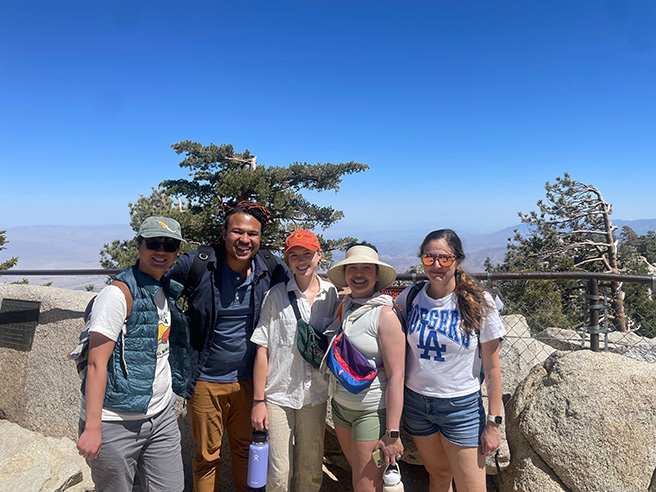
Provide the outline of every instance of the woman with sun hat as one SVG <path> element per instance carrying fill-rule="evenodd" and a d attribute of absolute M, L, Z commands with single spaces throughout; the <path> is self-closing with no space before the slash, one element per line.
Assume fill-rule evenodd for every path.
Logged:
<path fill-rule="evenodd" d="M 381 448 L 386 465 L 395 464 L 404 452 L 399 433 L 403 401 L 405 342 L 400 323 L 392 308 L 392 298 L 380 292 L 395 280 L 396 273 L 393 267 L 379 260 L 377 251 L 374 246 L 367 243 L 359 243 L 348 247 L 344 259 L 328 270 L 327 275 L 338 288 L 348 287 L 350 291 L 338 309 L 335 323 L 339 323 L 351 342 L 367 359 L 372 366 L 379 368 L 376 377 L 368 388 L 356 394 L 350 392 L 337 382 L 331 404 L 333 421 L 340 445 L 352 469 L 352 483 L 355 492 L 373 492 L 380 489 L 384 467 L 378 468 L 372 459 L 372 452 Z"/>

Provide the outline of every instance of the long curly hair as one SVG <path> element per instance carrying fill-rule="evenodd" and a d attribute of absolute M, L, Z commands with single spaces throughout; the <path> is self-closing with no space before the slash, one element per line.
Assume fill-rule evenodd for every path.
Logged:
<path fill-rule="evenodd" d="M 483 318 L 489 313 L 491 308 L 484 295 L 484 289 L 478 281 L 472 277 L 464 270 L 458 266 L 455 272 L 455 291 L 458 309 L 461 313 L 462 321 L 461 325 L 465 331 L 471 334 L 480 331 Z M 452 229 L 441 229 L 429 233 L 424 239 L 420 247 L 420 255 L 423 254 L 428 243 L 435 240 L 443 239 L 451 249 L 459 264 L 466 258 L 460 237 Z"/>

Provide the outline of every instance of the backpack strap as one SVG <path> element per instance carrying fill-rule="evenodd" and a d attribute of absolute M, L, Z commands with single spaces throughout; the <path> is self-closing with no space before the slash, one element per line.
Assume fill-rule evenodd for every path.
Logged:
<path fill-rule="evenodd" d="M 298 307 L 296 293 L 292 290 L 288 290 L 288 295 L 290 302 L 291 305 L 294 311 L 297 320 L 301 320 L 302 318 L 300 311 Z"/>
<path fill-rule="evenodd" d="M 339 318 L 339 322 L 340 328 L 341 330 L 341 327 L 343 319 L 343 302 L 341 302 L 338 308 L 338 310 L 335 316 L 335 319 Z"/>
<path fill-rule="evenodd" d="M 259 249 L 257 253 L 264 262 L 266 266 L 269 273 L 270 281 L 270 285 L 272 286 L 280 281 L 279 269 L 279 265 L 277 259 L 270 250 L 266 249 Z"/>
<path fill-rule="evenodd" d="M 192 265 L 188 274 L 181 296 L 188 297 L 197 288 L 204 273 L 207 268 L 209 258 L 214 249 L 211 245 L 202 245 L 197 248 L 197 253 L 193 260 Z"/>
<path fill-rule="evenodd" d="M 113 285 L 119 288 L 123 293 L 126 300 L 127 306 L 126 319 L 129 318 L 132 312 L 133 304 L 133 298 L 131 293 L 127 284 L 122 281 L 118 280 L 114 280 L 108 285 Z M 84 317 L 83 318 L 85 322 L 89 319 L 95 300 L 97 296 L 94 296 L 88 303 L 85 309 Z"/>
<path fill-rule="evenodd" d="M 424 286 L 427 282 L 423 282 L 418 284 L 413 285 L 409 291 L 406 300 L 405 307 L 400 306 L 396 301 L 393 304 L 393 310 L 397 316 L 401 324 L 402 329 L 405 334 L 407 327 L 407 312 L 408 308 L 412 306 L 413 301 L 419 292 Z"/>
<path fill-rule="evenodd" d="M 267 268 L 271 273 L 277 267 L 277 262 L 274 256 L 269 249 L 259 249 L 257 254 L 261 257 L 267 266 Z"/>
<path fill-rule="evenodd" d="M 125 297 L 127 304 L 127 308 L 126 319 L 130 317 L 132 312 L 133 304 L 133 298 L 129 288 L 126 283 L 119 280 L 113 280 L 110 285 L 113 285 L 119 288 L 123 293 Z"/>

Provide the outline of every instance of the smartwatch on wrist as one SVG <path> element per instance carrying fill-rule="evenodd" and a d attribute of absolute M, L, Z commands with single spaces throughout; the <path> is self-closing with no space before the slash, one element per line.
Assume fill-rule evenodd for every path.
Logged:
<path fill-rule="evenodd" d="M 400 431 L 398 430 L 387 430 L 386 432 L 387 436 L 391 438 L 392 439 L 398 439 L 400 435 Z"/>
<path fill-rule="evenodd" d="M 488 414 L 487 419 L 489 422 L 492 422 L 498 425 L 501 425 L 503 421 L 503 417 L 502 416 L 489 415 Z"/>

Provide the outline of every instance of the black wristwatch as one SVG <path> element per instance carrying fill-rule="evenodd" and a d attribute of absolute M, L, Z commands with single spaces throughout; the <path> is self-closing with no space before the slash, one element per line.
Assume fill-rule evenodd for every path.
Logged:
<path fill-rule="evenodd" d="M 391 438 L 392 439 L 398 439 L 400 435 L 400 431 L 398 430 L 387 430 L 386 432 L 387 436 Z"/>
<path fill-rule="evenodd" d="M 487 420 L 494 423 L 498 425 L 501 425 L 503 421 L 503 417 L 502 416 L 488 415 L 487 418 Z"/>

